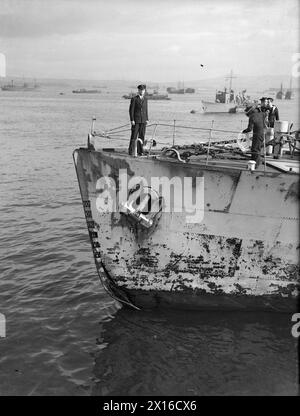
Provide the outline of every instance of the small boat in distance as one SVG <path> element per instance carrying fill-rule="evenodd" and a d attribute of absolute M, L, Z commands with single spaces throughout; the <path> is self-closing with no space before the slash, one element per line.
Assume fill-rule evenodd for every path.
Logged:
<path fill-rule="evenodd" d="M 90 90 L 83 88 L 78 89 L 74 90 L 71 92 L 76 93 L 91 93 L 89 94 L 101 93 L 101 90 L 95 89 L 90 89 Z"/>

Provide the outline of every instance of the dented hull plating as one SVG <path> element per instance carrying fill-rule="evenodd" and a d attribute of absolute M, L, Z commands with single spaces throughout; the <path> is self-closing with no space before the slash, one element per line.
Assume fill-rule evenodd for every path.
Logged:
<path fill-rule="evenodd" d="M 205 309 L 257 309 L 296 310 L 299 269 L 298 205 L 299 199 L 298 175 L 273 172 L 252 172 L 245 170 L 197 164 L 186 164 L 172 159 L 146 158 L 134 158 L 122 153 L 79 149 L 74 152 L 75 165 L 97 269 L 106 276 L 105 285 L 115 293 L 126 293 L 136 305 L 158 305 Z M 116 182 L 116 194 L 119 190 L 119 169 L 127 170 L 128 178 L 142 176 L 150 182 L 151 177 L 183 178 L 188 177 L 193 178 L 192 186 L 197 190 L 197 178 L 204 178 L 204 194 L 203 219 L 197 223 L 189 223 L 184 212 L 159 212 L 149 229 L 121 212 L 100 212 L 99 205 L 104 196 L 99 186 L 99 178 L 110 177 Z"/>

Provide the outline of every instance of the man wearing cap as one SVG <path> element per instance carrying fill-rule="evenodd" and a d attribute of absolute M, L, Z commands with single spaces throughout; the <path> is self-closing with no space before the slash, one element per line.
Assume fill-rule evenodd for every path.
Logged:
<path fill-rule="evenodd" d="M 146 127 L 148 120 L 148 107 L 147 98 L 145 97 L 146 85 L 142 84 L 138 86 L 138 94 L 131 98 L 129 109 L 129 113 L 131 125 L 131 135 L 128 153 L 131 155 L 134 155 L 135 143 L 138 137 L 144 142 Z M 137 145 L 137 152 L 140 156 L 143 152 L 141 143 L 138 140 Z"/>
<path fill-rule="evenodd" d="M 260 99 L 260 104 L 258 108 L 258 111 L 262 112 L 266 112 L 267 111 L 268 103 L 268 99 L 267 97 L 263 97 L 261 98 Z"/>
<path fill-rule="evenodd" d="M 242 133 L 247 133 L 253 130 L 253 134 L 251 150 L 251 160 L 254 160 L 256 163 L 256 167 L 258 167 L 260 163 L 261 156 L 260 154 L 264 139 L 264 130 L 266 126 L 266 116 L 265 112 L 259 111 L 255 107 L 249 106 L 245 109 L 245 114 L 249 117 L 249 121 L 248 126 Z"/>

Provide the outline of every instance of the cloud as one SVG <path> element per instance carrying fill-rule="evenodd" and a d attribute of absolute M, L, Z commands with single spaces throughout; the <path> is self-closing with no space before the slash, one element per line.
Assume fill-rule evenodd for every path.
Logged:
<path fill-rule="evenodd" d="M 264 0 L 264 2 L 245 0 L 236 1 L 232 0 L 187 0 L 183 2 L 178 0 L 153 0 L 149 2 L 138 0 L 41 0 L 1 0 L 0 17 L 0 35 L 4 38 L 31 38 L 51 36 L 57 34 L 63 35 L 88 32 L 99 33 L 118 33 L 123 34 L 134 33 L 137 37 L 141 34 L 155 35 L 156 33 L 171 34 L 185 34 L 202 33 L 202 36 L 207 36 L 211 33 L 217 33 L 221 36 L 225 33 L 230 33 L 261 28 L 268 30 L 288 25 L 294 29 L 298 23 L 297 8 L 297 0 L 289 0 L 288 4 L 283 6 L 281 0 Z"/>
<path fill-rule="evenodd" d="M 0 10 L 0 34 L 2 37 L 13 38 L 25 37 L 30 38 L 50 36 L 54 34 L 63 34 L 83 33 L 89 30 L 96 29 L 100 32 L 113 31 L 119 28 L 122 20 L 126 21 L 127 18 L 123 2 L 123 7 L 118 8 L 119 2 L 110 2 L 109 6 L 102 0 L 88 0 L 84 1 L 78 0 L 7 0 L 4 5 Z"/>
<path fill-rule="evenodd" d="M 164 50 L 166 51 L 164 52 L 169 52 L 177 54 L 180 52 L 181 48 L 179 45 L 172 45 Z"/>
<path fill-rule="evenodd" d="M 153 0 L 149 2 L 140 0 L 1 0 L 0 17 L 0 50 L 7 55 L 7 73 L 29 73 L 53 75 L 57 76 L 86 77 L 92 73 L 106 74 L 105 77 L 124 77 L 128 74 L 134 74 L 134 66 L 138 67 L 135 72 L 147 74 L 164 74 L 176 77 L 180 74 L 188 74 L 192 80 L 199 76 L 199 64 L 203 62 L 205 66 L 203 74 L 209 71 L 218 71 L 222 75 L 232 68 L 237 72 L 246 68 L 247 72 L 267 70 L 269 56 L 282 57 L 278 63 L 272 58 L 273 70 L 279 70 L 283 60 L 288 59 L 298 46 L 299 25 L 298 20 L 298 0 L 290 0 L 284 4 L 278 0 L 266 0 L 262 2 L 250 0 L 184 0 Z"/>
<path fill-rule="evenodd" d="M 278 32 L 278 31 L 267 29 L 262 29 L 261 32 L 261 34 L 265 36 L 270 38 L 274 38 Z"/>

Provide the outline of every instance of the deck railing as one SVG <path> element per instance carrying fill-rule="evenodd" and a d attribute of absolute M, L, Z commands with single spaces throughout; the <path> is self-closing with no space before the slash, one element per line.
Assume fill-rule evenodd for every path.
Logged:
<path fill-rule="evenodd" d="M 173 123 L 157 122 L 147 124 L 146 134 L 151 136 L 151 139 L 155 139 L 157 144 L 174 146 L 177 144 L 183 144 L 182 140 L 186 143 L 191 140 L 195 143 L 200 143 L 220 141 L 225 143 L 230 142 L 234 142 L 241 133 L 243 121 L 241 119 L 241 129 L 237 130 L 218 128 L 214 127 L 215 123 L 214 119 L 210 121 L 210 126 L 206 127 L 201 127 L 189 126 L 178 124 L 175 119 Z M 129 141 L 131 126 L 127 124 L 101 131 L 95 131 L 94 126 L 95 119 L 93 119 L 91 131 L 91 135 L 111 140 L 122 141 Z M 214 133 L 220 136 L 222 133 L 222 137 L 214 137 Z M 224 137 L 224 133 L 226 135 L 230 135 L 230 137 Z M 164 137 L 164 139 L 160 141 L 160 137 Z M 124 138 L 125 133 L 129 134 Z M 201 132 L 200 136 L 196 135 Z M 193 135 L 189 135 L 191 131 Z M 158 135 L 162 132 L 162 136 Z M 209 123 L 206 120 L 205 123 Z"/>
<path fill-rule="evenodd" d="M 241 127 L 240 130 L 235 130 L 219 128 L 215 128 L 215 120 L 209 120 L 210 125 L 206 127 L 178 125 L 175 119 L 173 123 L 159 122 L 151 123 L 147 124 L 146 132 L 148 137 L 151 136 L 152 144 L 154 141 L 159 145 L 166 147 L 174 148 L 179 145 L 198 144 L 202 144 L 206 145 L 206 165 L 208 164 L 211 148 L 217 144 L 224 145 L 231 143 L 237 143 L 242 152 L 250 151 L 249 146 L 250 142 L 249 138 L 241 133 L 248 120 L 240 120 Z M 125 141 L 129 144 L 131 127 L 128 123 L 124 125 L 101 131 L 95 131 L 95 117 L 92 121 L 91 133 L 89 136 L 90 143 L 90 136 L 95 137 L 100 137 L 104 139 L 118 141 Z M 295 150 L 299 151 L 297 144 L 299 140 L 297 132 L 299 136 L 299 131 L 282 133 L 282 141 L 289 145 L 290 149 L 295 149 L 291 154 L 293 155 Z M 266 147 L 267 145 L 264 134 L 263 150 L 264 162 L 264 169 L 266 169 Z M 134 156 L 137 156 L 137 142 L 141 140 L 137 138 L 134 149 Z M 248 149 L 242 147 L 243 142 L 247 144 Z M 157 136 L 161 131 L 164 136 Z M 164 137 L 164 140 L 160 140 L 160 137 Z M 226 122 L 222 120 L 222 125 Z"/>

